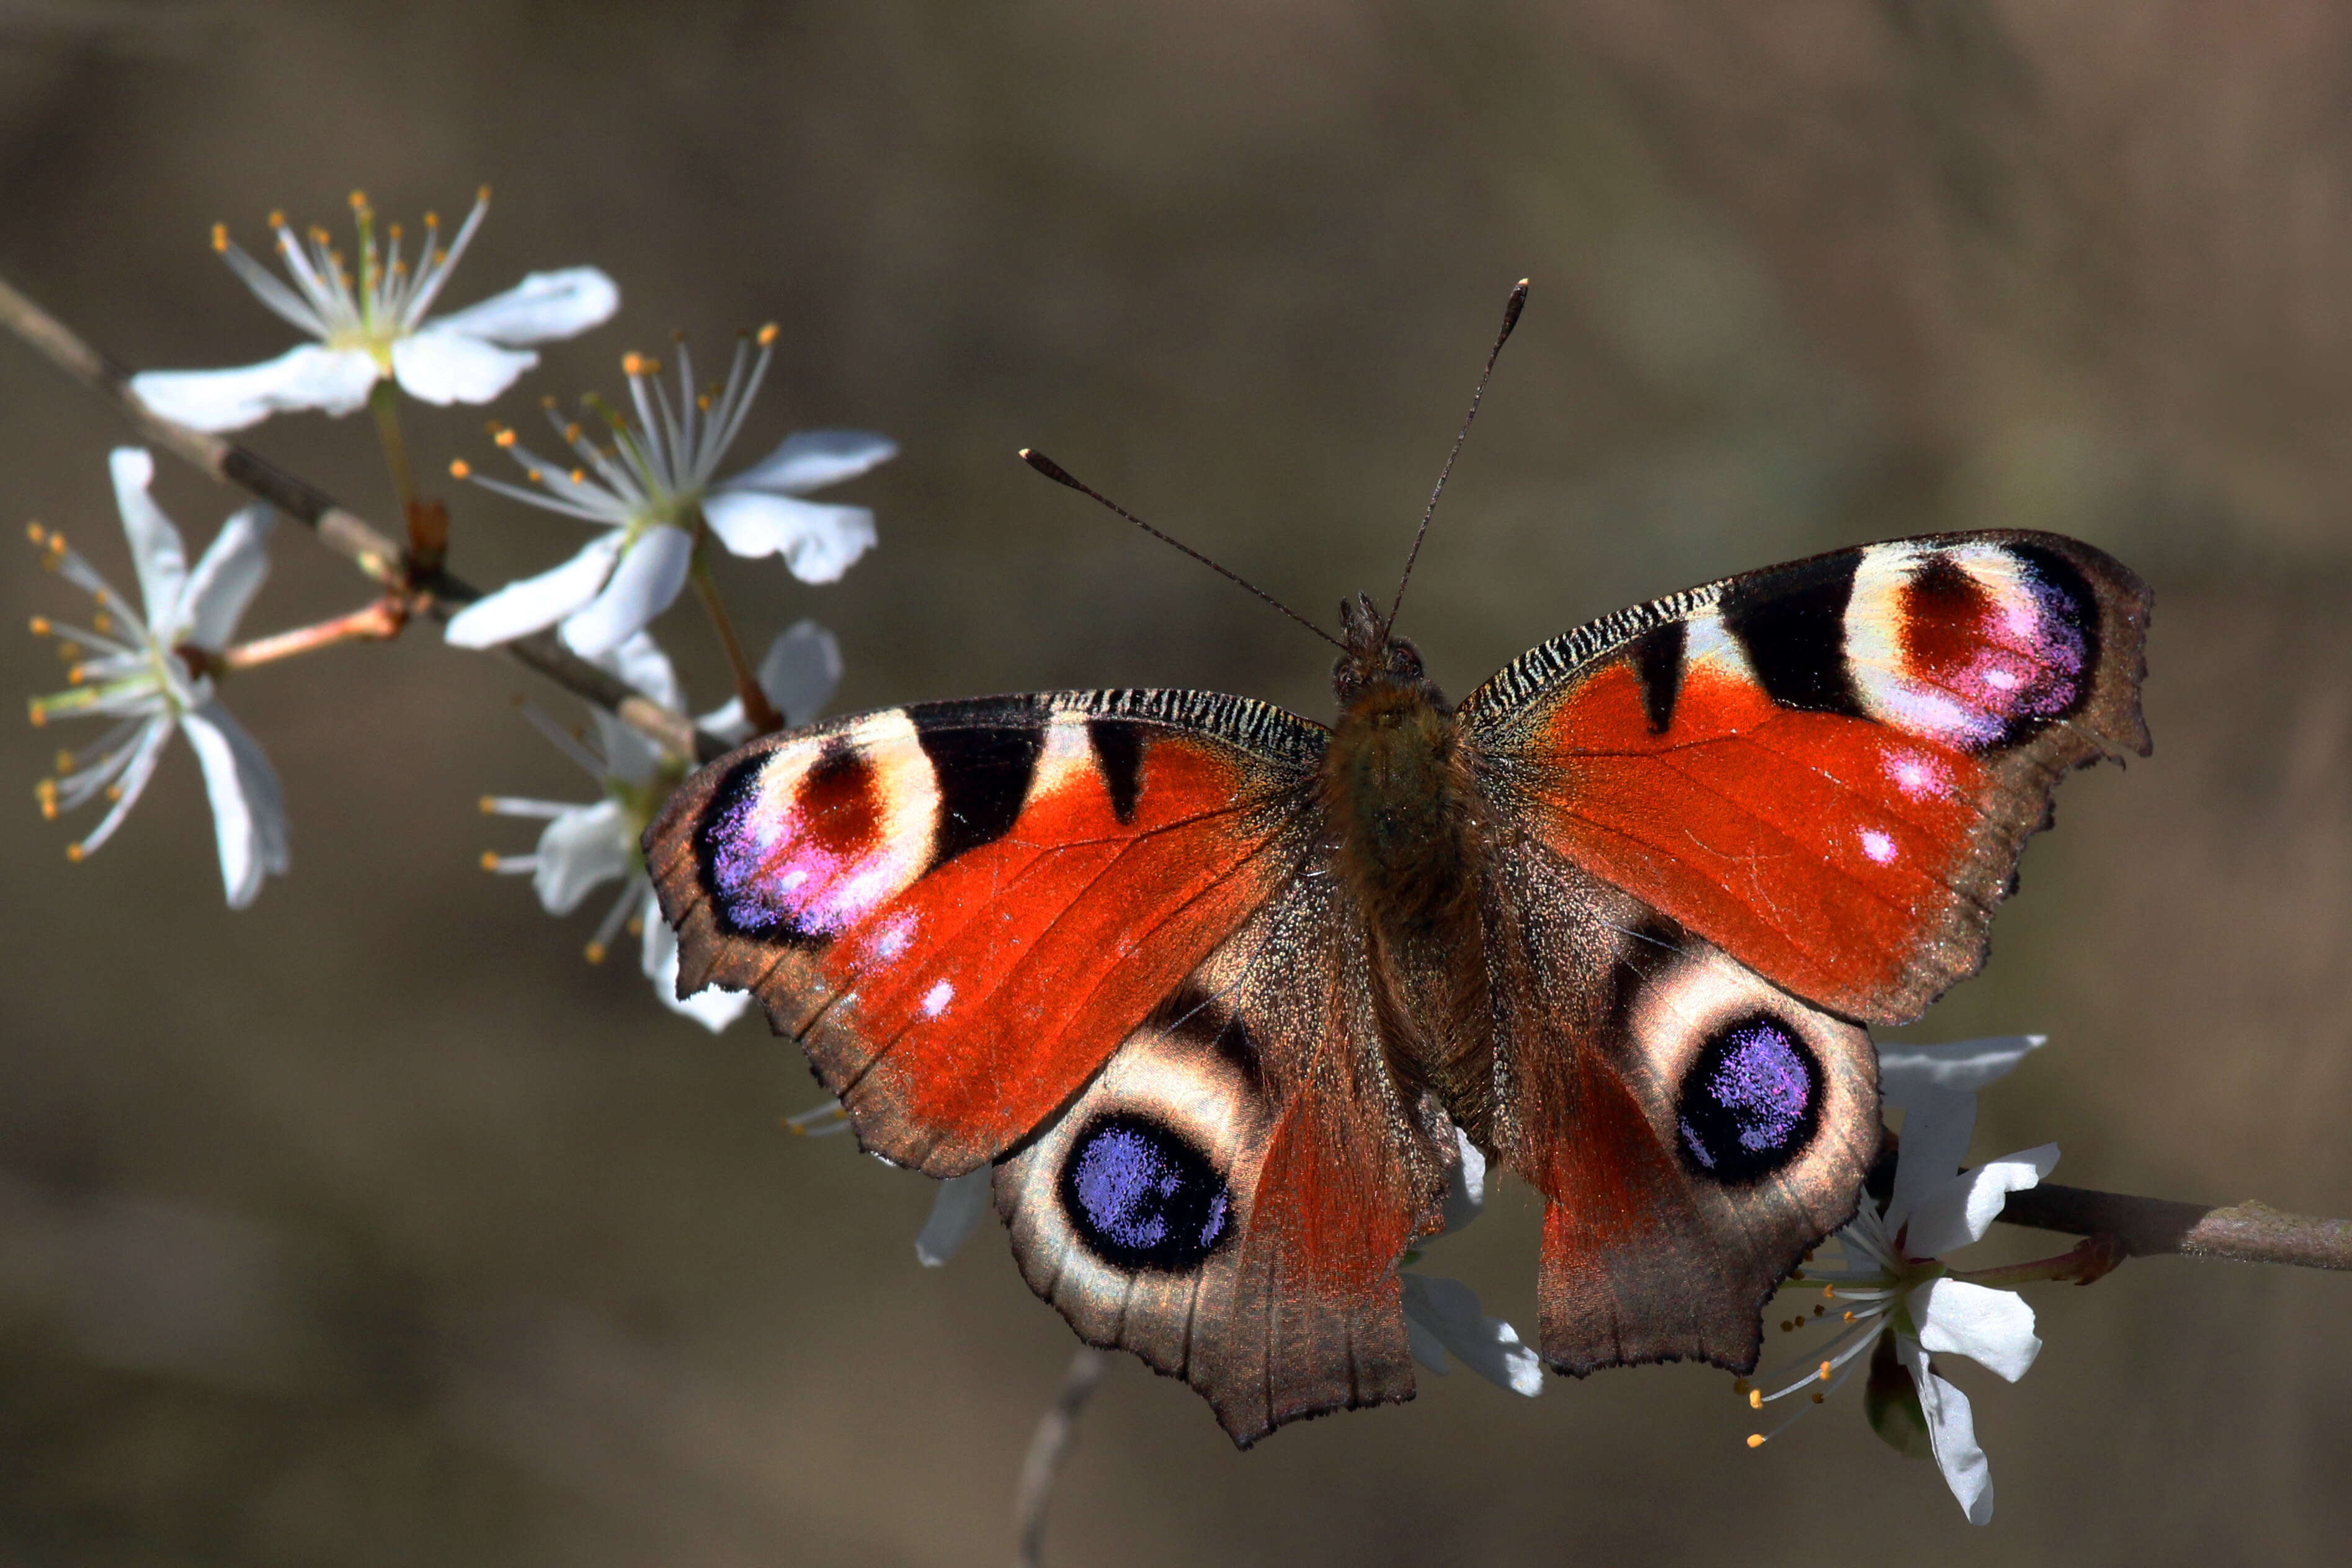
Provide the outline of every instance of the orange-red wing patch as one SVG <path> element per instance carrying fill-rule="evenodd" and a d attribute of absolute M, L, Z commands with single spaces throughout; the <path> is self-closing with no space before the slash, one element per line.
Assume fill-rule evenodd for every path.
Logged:
<path fill-rule="evenodd" d="M 1758 972 L 1841 1011 L 1865 1013 L 1951 918 L 1956 874 L 1973 853 L 1987 774 L 1979 760 L 1863 719 L 1782 709 L 1751 683 L 1696 668 L 1685 680 L 1669 729 L 1653 733 L 1633 668 L 1621 661 L 1576 687 L 1547 722 L 1538 755 L 1552 765 L 1528 790 L 1544 808 L 1538 832 L 1553 848 L 1716 942 Z"/>
<path fill-rule="evenodd" d="M 998 1157 L 1072 1099 L 1126 1035 L 1287 878 L 1299 854 L 1297 823 L 1322 731 L 1261 705 L 1190 693 L 1127 692 L 991 700 L 892 710 L 755 743 L 689 780 L 647 836 L 648 866 L 681 941 L 681 987 L 724 984 L 754 990 L 778 1029 L 799 1038 L 824 1085 L 841 1096 L 867 1148 L 943 1176 Z"/>

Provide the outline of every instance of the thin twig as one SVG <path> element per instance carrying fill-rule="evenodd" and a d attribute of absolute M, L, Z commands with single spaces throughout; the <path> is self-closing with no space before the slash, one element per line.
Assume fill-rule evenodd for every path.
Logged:
<path fill-rule="evenodd" d="M 0 278 L 0 323 L 77 382 L 108 400 L 142 437 L 222 482 L 240 488 L 310 529 L 328 547 L 350 560 L 377 584 L 408 597 L 410 613 L 440 621 L 481 595 L 478 590 L 436 568 L 418 570 L 396 542 L 315 487 L 277 468 L 247 447 L 158 416 L 131 391 L 129 373 Z M 551 634 L 541 633 L 500 646 L 509 658 L 617 717 L 671 752 L 700 761 L 713 760 L 730 748 L 723 740 L 695 728 L 688 718 L 637 693 L 617 677 L 574 655 Z"/>
<path fill-rule="evenodd" d="M 2046 1184 L 2010 1194 L 1999 1217 L 2007 1223 L 2074 1235 L 2114 1237 L 2131 1257 L 2177 1255 L 2340 1270 L 2352 1269 L 2352 1220 L 2305 1216 L 2284 1213 L 2255 1201 L 2218 1207 Z"/>
<path fill-rule="evenodd" d="M 1055 1399 L 1039 1421 L 1023 1465 L 1015 1499 L 1016 1568 L 1042 1568 L 1042 1546 L 1045 1518 L 1058 1472 L 1072 1443 L 1076 1419 L 1106 1370 L 1108 1359 L 1105 1352 L 1082 1344 L 1071 1360 Z"/>

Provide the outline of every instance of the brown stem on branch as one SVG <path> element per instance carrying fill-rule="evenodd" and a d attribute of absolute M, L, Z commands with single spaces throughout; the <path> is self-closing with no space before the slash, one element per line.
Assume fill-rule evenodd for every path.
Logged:
<path fill-rule="evenodd" d="M 1054 1403 L 1041 1417 L 1024 1461 L 1015 1498 L 1014 1517 L 1016 1538 L 1015 1568 L 1042 1568 L 1042 1547 L 1045 1518 L 1058 1472 L 1071 1445 L 1078 1415 L 1102 1377 L 1108 1359 L 1105 1352 L 1082 1344 L 1070 1363 Z"/>
<path fill-rule="evenodd" d="M 0 278 L 0 323 L 69 376 L 109 401 L 144 440 L 166 449 L 220 481 L 245 489 L 305 526 L 382 587 L 408 595 L 408 614 L 444 621 L 459 607 L 480 596 L 478 590 L 440 570 L 438 563 L 406 554 L 398 543 L 316 487 L 278 468 L 243 446 L 163 417 L 145 405 L 130 388 L 130 374 Z M 695 729 L 688 718 L 638 695 L 621 679 L 573 654 L 549 632 L 500 645 L 505 655 L 592 703 L 604 708 L 670 751 L 698 761 L 710 761 L 730 749 L 725 742 Z"/>
<path fill-rule="evenodd" d="M 2332 1269 L 2352 1269 L 2352 1220 L 2312 1217 L 2284 1213 L 2255 1201 L 2217 1207 L 2045 1184 L 2010 1194 L 1999 1217 L 2004 1222 L 2074 1235 L 2112 1237 L 2129 1257 L 2176 1255 Z"/>

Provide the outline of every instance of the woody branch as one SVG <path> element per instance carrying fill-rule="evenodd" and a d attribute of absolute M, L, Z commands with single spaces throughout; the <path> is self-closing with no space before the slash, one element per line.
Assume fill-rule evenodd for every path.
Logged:
<path fill-rule="evenodd" d="M 306 526 L 326 546 L 352 563 L 384 592 L 386 603 L 379 614 L 395 624 L 418 615 L 440 622 L 480 595 L 479 591 L 441 569 L 437 562 L 417 559 L 381 531 L 328 494 L 236 443 L 163 417 L 148 407 L 130 387 L 130 373 L 0 278 L 0 323 L 68 375 L 109 402 L 142 437 L 219 481 L 243 489 Z M 573 654 L 551 633 L 541 633 L 500 645 L 509 658 L 613 714 L 667 750 L 700 761 L 710 761 L 728 749 L 724 741 L 695 728 L 688 718 L 637 693 L 616 677 Z"/>

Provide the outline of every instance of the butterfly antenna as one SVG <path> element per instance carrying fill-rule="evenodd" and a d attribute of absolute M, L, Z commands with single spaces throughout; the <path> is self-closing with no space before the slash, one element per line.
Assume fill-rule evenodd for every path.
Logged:
<path fill-rule="evenodd" d="M 1503 347 L 1516 326 L 1529 290 L 1529 279 L 1523 279 L 1516 285 L 1507 300 L 1500 329 L 1478 381 L 1463 426 L 1443 468 L 1415 537 L 1393 601 L 1388 625 L 1391 631 L 1409 580 L 1439 499 L 1478 410 L 1483 395 Z"/>
<path fill-rule="evenodd" d="M 1048 479 L 1085 495 L 1155 537 L 1203 564 L 1254 595 L 1318 637 L 1345 651 L 1346 645 L 1270 595 L 1210 558 L 1140 519 L 1076 478 L 1045 455 L 1031 448 L 1022 448 L 1018 455 L 1024 463 Z"/>

